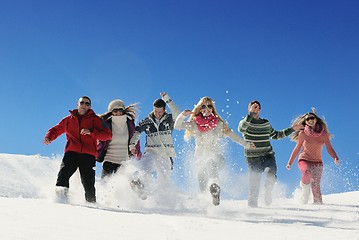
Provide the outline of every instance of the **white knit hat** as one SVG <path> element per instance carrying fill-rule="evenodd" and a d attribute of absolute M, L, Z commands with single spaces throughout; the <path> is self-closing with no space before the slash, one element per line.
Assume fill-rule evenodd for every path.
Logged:
<path fill-rule="evenodd" d="M 124 102 L 122 100 L 116 99 L 118 100 L 114 100 L 109 103 L 108 107 L 108 111 L 111 112 L 115 109 L 123 109 L 124 111 L 125 107 Z"/>

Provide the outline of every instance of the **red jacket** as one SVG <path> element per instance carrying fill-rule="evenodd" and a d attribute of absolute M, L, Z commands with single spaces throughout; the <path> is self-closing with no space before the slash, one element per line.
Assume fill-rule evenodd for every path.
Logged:
<path fill-rule="evenodd" d="M 66 142 L 65 152 L 71 151 L 79 153 L 88 154 L 92 155 L 97 157 L 97 140 L 109 140 L 113 137 L 110 129 L 105 122 L 96 115 L 91 108 L 85 115 L 79 117 L 83 120 L 79 121 L 78 109 L 74 110 L 70 111 L 70 115 L 64 118 L 55 126 L 48 130 L 44 138 L 48 138 L 52 141 L 62 134 L 66 132 L 67 144 Z M 89 129 L 91 133 L 88 135 L 81 135 L 80 132 L 83 129 Z"/>

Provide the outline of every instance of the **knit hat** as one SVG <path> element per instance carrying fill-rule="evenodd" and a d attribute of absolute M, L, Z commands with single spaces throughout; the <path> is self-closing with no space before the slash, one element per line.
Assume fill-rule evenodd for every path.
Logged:
<path fill-rule="evenodd" d="M 124 111 L 125 107 L 124 103 L 123 101 L 118 99 L 119 100 L 114 100 L 109 103 L 108 107 L 108 111 L 111 112 L 115 109 L 123 109 Z"/>

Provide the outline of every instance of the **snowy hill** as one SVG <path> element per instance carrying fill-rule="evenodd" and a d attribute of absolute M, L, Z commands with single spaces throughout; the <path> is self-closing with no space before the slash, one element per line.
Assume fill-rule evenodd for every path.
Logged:
<path fill-rule="evenodd" d="M 186 194 L 181 189 L 173 187 L 150 197 L 144 201 L 137 198 L 130 190 L 126 177 L 121 176 L 115 177 L 105 184 L 98 179 L 96 184 L 98 200 L 96 205 L 86 204 L 83 199 L 83 191 L 78 176 L 73 176 L 71 183 L 70 204 L 61 204 L 53 201 L 54 184 L 61 159 L 60 157 L 48 158 L 47 157 L 0 154 L 0 223 L 1 227 L 0 239 L 74 239 L 78 240 L 103 239 L 219 239 L 292 239 L 359 239 L 359 192 L 348 192 L 322 196 L 326 205 L 301 205 L 296 199 L 276 198 L 271 207 L 248 208 L 245 200 L 224 199 L 218 207 L 214 207 L 206 197 Z"/>

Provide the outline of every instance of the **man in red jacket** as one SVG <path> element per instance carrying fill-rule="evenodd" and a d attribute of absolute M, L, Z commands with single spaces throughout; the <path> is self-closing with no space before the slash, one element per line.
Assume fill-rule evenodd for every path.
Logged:
<path fill-rule="evenodd" d="M 67 141 L 65 148 L 65 153 L 61 164 L 56 183 L 57 189 L 57 193 L 59 193 L 66 197 L 69 186 L 69 180 L 78 168 L 79 170 L 81 179 L 85 192 L 85 199 L 89 202 L 96 202 L 95 185 L 95 169 L 97 153 L 97 140 L 108 140 L 112 138 L 111 130 L 108 127 L 95 113 L 91 108 L 91 101 L 89 97 L 83 96 L 78 100 L 77 109 L 70 111 L 70 115 L 64 118 L 55 126 L 49 129 L 45 136 L 43 143 L 47 145 L 65 132 Z"/>

